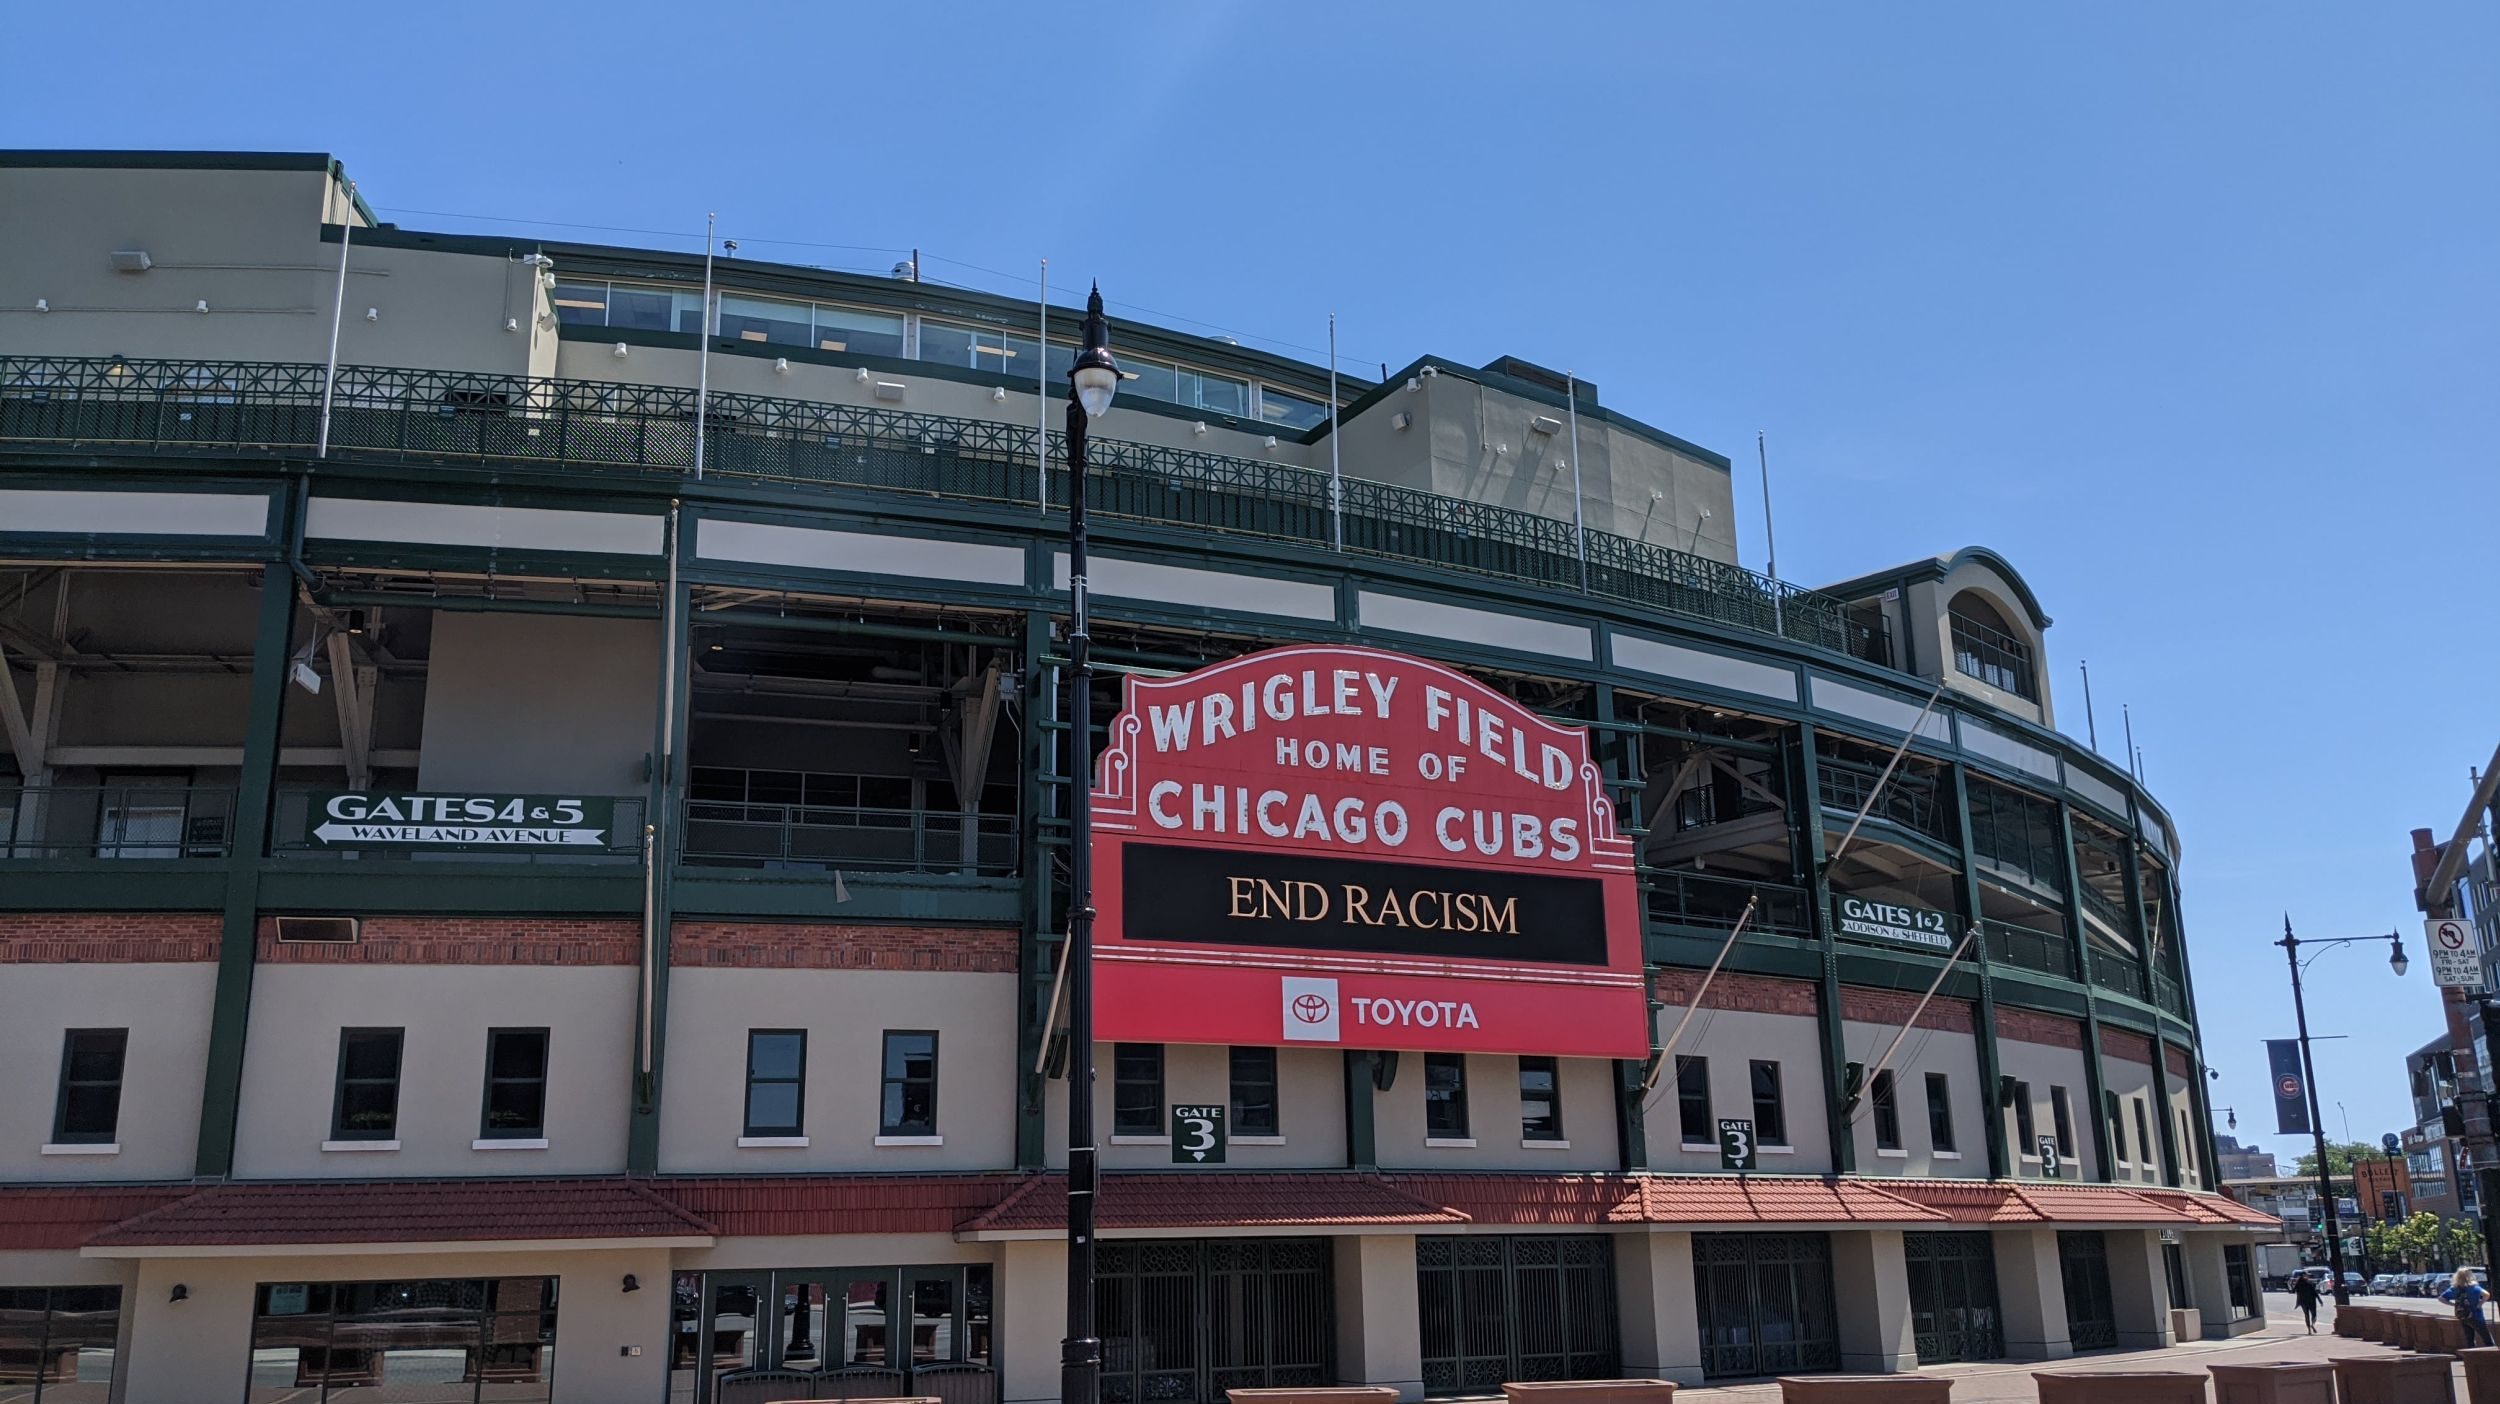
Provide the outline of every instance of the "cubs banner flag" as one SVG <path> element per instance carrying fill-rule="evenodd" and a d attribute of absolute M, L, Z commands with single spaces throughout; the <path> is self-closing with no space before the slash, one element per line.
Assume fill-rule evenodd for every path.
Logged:
<path fill-rule="evenodd" d="M 2303 1075 L 2298 1041 L 2294 1039 L 2267 1040 L 2270 1077 L 2276 1106 L 2279 1134 L 2309 1134 L 2312 1129 L 2308 1112 L 2307 1091 Z"/>

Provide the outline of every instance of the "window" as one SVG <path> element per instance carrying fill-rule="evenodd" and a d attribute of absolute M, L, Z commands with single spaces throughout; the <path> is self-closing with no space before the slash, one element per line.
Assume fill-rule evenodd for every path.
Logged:
<path fill-rule="evenodd" d="M 1328 420 L 1328 411 L 1324 404 L 1279 390 L 1262 384 L 1259 394 L 1260 403 L 1259 418 L 1267 423 L 1298 431 L 1310 429 Z"/>
<path fill-rule="evenodd" d="M 1522 1108 L 1522 1140 L 1527 1141 L 1560 1141 L 1565 1139 L 1561 1114 L 1558 1062 L 1551 1056 L 1522 1056 L 1519 1061 L 1519 1077 Z"/>
<path fill-rule="evenodd" d="M 1956 669 L 1984 683 L 2030 700 L 2037 700 L 2030 645 L 2018 636 L 1992 604 L 1967 590 L 1955 596 L 1947 608 Z"/>
<path fill-rule="evenodd" d="M 1925 1076 L 1932 1150 L 1938 1152 L 1957 1152 L 1950 1102 L 1948 1075 L 1940 1072 L 1930 1072 Z"/>
<path fill-rule="evenodd" d="M 1717 1142 L 1711 1107 L 1708 1061 L 1705 1057 L 1679 1057 L 1676 1062 L 1679 1132 L 1680 1143 L 1690 1146 L 1712 1146 Z"/>
<path fill-rule="evenodd" d="M 720 297 L 719 334 L 722 338 L 750 342 L 805 346 L 811 344 L 811 304 L 725 294 Z"/>
<path fill-rule="evenodd" d="M 1218 414 L 1239 417 L 1249 414 L 1249 382 L 1183 367 L 1178 376 L 1179 393 L 1178 402 L 1185 407 L 1197 408 Z"/>
<path fill-rule="evenodd" d="M 1169 403 L 1179 403 L 1178 368 L 1172 365 L 1123 356 L 1119 360 L 1123 382 L 1122 393 Z"/>
<path fill-rule="evenodd" d="M 397 1028 L 351 1028 L 342 1030 L 332 1132 L 333 1140 L 394 1140 L 404 1030 Z"/>
<path fill-rule="evenodd" d="M 2186 1109 L 2178 1109 L 2177 1114 L 2179 1156 L 2183 1167 L 2192 1173 L 2195 1168 L 2195 1139 L 2190 1133 L 2190 1123 Z"/>
<path fill-rule="evenodd" d="M 1759 1144 L 1784 1146 L 1789 1143 L 1785 1132 L 1784 1109 L 1779 1065 L 1776 1061 L 1753 1060 L 1750 1067 L 1756 1138 Z"/>
<path fill-rule="evenodd" d="M 2024 1158 L 2038 1158 L 2035 1116 L 2029 1084 L 2024 1081 L 2016 1081 L 2014 1089 L 2014 1110 L 2016 1122 L 2017 1153 Z"/>
<path fill-rule="evenodd" d="M 570 324 L 607 325 L 609 291 L 607 283 L 559 280 L 554 286 L 550 300 L 559 322 Z"/>
<path fill-rule="evenodd" d="M 544 1137 L 549 1030 L 542 1028 L 501 1028 L 488 1031 L 487 1082 L 481 1137 L 485 1139 L 539 1139 Z"/>
<path fill-rule="evenodd" d="M 2231 1317 L 2234 1321 L 2252 1318 L 2258 1310 L 2260 1286 L 2252 1259 L 2252 1250 L 2246 1244 L 2227 1244 L 2223 1249 Z"/>
<path fill-rule="evenodd" d="M 1157 1136 L 1167 1134 L 1163 1119 L 1164 1051 L 1161 1044 L 1122 1043 L 1114 1045 L 1114 1085 L 1113 1130 L 1115 1135 Z"/>
<path fill-rule="evenodd" d="M 697 332 L 700 326 L 701 293 L 596 281 L 560 280 L 553 289 L 551 303 L 560 323 L 660 331 Z"/>
<path fill-rule="evenodd" d="M 1235 1047 L 1230 1049 L 1230 1121 L 1233 1134 L 1248 1136 L 1274 1136 L 1280 1134 L 1277 1049 L 1264 1047 Z"/>
<path fill-rule="evenodd" d="M 1467 1096 L 1465 1055 L 1453 1053 L 1427 1053 L 1425 1057 L 1424 1091 L 1426 1116 L 1427 1139 L 1468 1139 L 1470 1134 Z"/>
<path fill-rule="evenodd" d="M 52 1141 L 57 1144 L 109 1144 L 115 1141 L 126 1055 L 127 1029 L 71 1029 L 65 1033 Z"/>
<path fill-rule="evenodd" d="M 899 359 L 903 356 L 905 322 L 902 316 L 817 304 L 813 310 L 813 344 L 820 350 L 875 355 Z"/>
<path fill-rule="evenodd" d="M 97 857 L 112 859 L 171 859 L 184 857 L 191 783 L 186 775 L 146 775 L 108 774 L 98 813 Z"/>
<path fill-rule="evenodd" d="M 1900 1125 L 1895 1088 L 1895 1076 L 1891 1068 L 1876 1072 L 1872 1082 L 1871 1097 L 1874 1130 L 1877 1147 L 1883 1150 L 1902 1150 Z"/>
<path fill-rule="evenodd" d="M 748 1050 L 746 1101 L 743 1136 L 754 1138 L 798 1137 L 803 1134 L 804 1083 L 806 1036 L 805 1030 L 766 1030 L 750 1030 Z"/>
<path fill-rule="evenodd" d="M 2106 1107 L 2111 1134 L 2113 1160 L 2119 1164 L 2128 1160 L 2127 1140 L 2120 1100 L 2116 1093 L 2106 1093 Z"/>
<path fill-rule="evenodd" d="M 2132 1099 L 2137 1139 L 2137 1155 L 2140 1162 L 2149 1168 L 2157 1158 L 2150 1134 L 2145 1102 L 2142 1098 Z"/>
<path fill-rule="evenodd" d="M 544 1402 L 555 1361 L 558 1281 L 552 1277 L 364 1282 L 268 1282 L 257 1284 L 251 1332 L 251 1399 L 301 1398 L 339 1401 L 376 1395 L 409 1399 L 471 1399 L 482 1388 L 488 1399 Z M 395 1390 L 389 1381 L 412 1382 Z"/>
<path fill-rule="evenodd" d="M 2061 1158 L 2071 1161 L 2075 1154 L 2068 1088 L 2053 1085 L 2051 1089 L 2051 1107 L 2056 1147 Z"/>
<path fill-rule="evenodd" d="M 111 1390 L 115 1372 L 121 1290 L 117 1285 L 115 1286 L 0 1287 L 0 1384 L 12 1404 L 73 1403 L 104 1399 Z"/>
<path fill-rule="evenodd" d="M 937 1087 L 937 1033 L 933 1031 L 887 1031 L 884 1036 L 880 1136 L 936 1137 L 935 1102 Z"/>

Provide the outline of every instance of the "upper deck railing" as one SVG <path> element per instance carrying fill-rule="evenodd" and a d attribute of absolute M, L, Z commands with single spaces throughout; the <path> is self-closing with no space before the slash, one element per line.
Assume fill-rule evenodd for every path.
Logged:
<path fill-rule="evenodd" d="M 696 391 L 676 387 L 355 366 L 339 368 L 329 443 L 336 456 L 525 461 L 567 471 L 687 474 L 694 465 Z M 308 450 L 317 440 L 325 368 L 316 364 L 0 356 L 0 448 L 115 446 L 167 451 Z M 1032 506 L 1039 490 L 1034 426 L 802 400 L 713 392 L 706 403 L 705 474 L 792 484 L 852 487 Z M 1091 440 L 1088 509 L 1109 516 L 1329 546 L 1334 538 L 1330 476 L 1294 465 L 1109 439 Z M 1584 575 L 1572 524 L 1544 515 L 1348 476 L 1334 513 L 1347 551 L 1578 591 Z M 1867 658 L 1871 647 L 1836 599 L 1701 556 L 1602 531 L 1586 532 L 1586 592 Z M 1065 436 L 1047 435 L 1049 505 L 1066 505 Z"/>

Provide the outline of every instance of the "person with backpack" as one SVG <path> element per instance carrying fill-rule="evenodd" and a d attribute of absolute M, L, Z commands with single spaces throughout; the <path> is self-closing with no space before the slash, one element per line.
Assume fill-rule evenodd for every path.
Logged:
<path fill-rule="evenodd" d="M 2294 1300 L 2304 1319 L 2307 1333 L 2315 1335 L 2317 1318 L 2320 1302 L 2320 1294 L 2316 1278 L 2306 1271 L 2295 1276 L 2292 1283 L 2292 1293 Z"/>
<path fill-rule="evenodd" d="M 2452 1303 L 2468 1347 L 2479 1345 L 2488 1347 L 2493 1345 L 2493 1337 L 2486 1320 L 2484 1307 L 2492 1294 L 2477 1281 L 2473 1269 L 2460 1267 L 2454 1274 L 2451 1285 L 2440 1293 L 2440 1299 Z"/>

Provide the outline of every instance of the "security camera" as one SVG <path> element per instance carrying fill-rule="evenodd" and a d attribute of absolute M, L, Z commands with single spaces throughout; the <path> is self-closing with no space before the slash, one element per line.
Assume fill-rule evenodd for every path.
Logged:
<path fill-rule="evenodd" d="M 723 250 L 724 254 L 734 254 L 738 247 L 737 241 L 733 239 L 728 239 L 723 241 Z"/>

